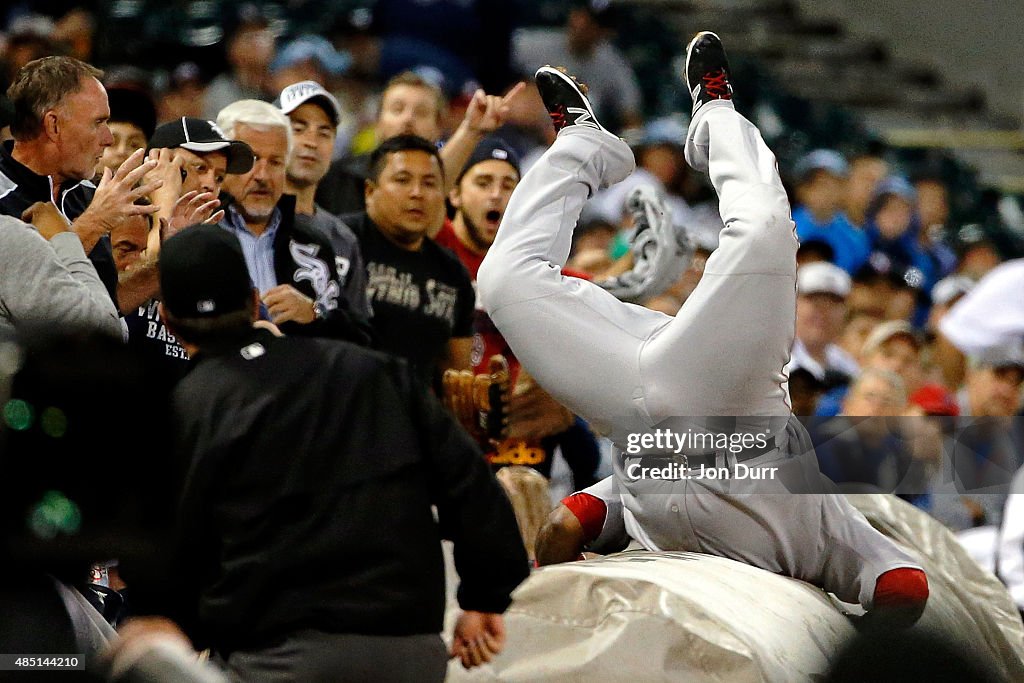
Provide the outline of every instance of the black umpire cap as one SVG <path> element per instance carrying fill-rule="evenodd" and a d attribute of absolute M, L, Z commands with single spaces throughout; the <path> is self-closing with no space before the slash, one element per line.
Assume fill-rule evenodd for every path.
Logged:
<path fill-rule="evenodd" d="M 162 244 L 159 255 L 159 270 L 163 304 L 169 313 L 178 318 L 209 318 L 245 309 L 251 303 L 252 285 L 240 243 L 232 233 L 216 225 L 202 224 L 186 228 Z"/>
<path fill-rule="evenodd" d="M 149 141 L 149 149 L 160 148 L 182 148 L 200 154 L 204 154 L 216 151 L 223 152 L 227 157 L 226 172 L 232 174 L 243 174 L 251 171 L 255 158 L 253 151 L 245 142 L 228 139 L 214 122 L 202 119 L 183 117 L 157 127 Z"/>

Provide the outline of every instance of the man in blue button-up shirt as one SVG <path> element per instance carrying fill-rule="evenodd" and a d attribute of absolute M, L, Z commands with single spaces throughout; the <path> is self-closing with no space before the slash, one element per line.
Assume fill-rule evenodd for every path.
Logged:
<path fill-rule="evenodd" d="M 230 197 L 221 226 L 236 235 L 240 241 L 253 285 L 260 291 L 262 315 L 286 332 L 347 338 L 360 343 L 369 342 L 368 327 L 362 316 L 353 312 L 341 294 L 334 252 L 327 238 L 296 217 L 294 195 L 284 195 L 286 170 L 291 144 L 291 127 L 288 118 L 275 106 L 254 100 L 241 100 L 224 108 L 218 116 L 217 124 L 229 138 L 246 142 L 253 150 L 255 162 L 249 173 L 227 176 L 222 187 Z"/>

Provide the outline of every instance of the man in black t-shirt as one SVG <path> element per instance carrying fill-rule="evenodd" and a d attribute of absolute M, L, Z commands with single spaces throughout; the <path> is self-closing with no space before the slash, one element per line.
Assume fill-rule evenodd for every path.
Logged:
<path fill-rule="evenodd" d="M 406 358 L 415 366 L 419 376 L 429 383 L 436 379 L 438 371 L 449 368 L 469 369 L 475 296 L 469 274 L 455 255 L 432 241 L 427 234 L 444 220 L 444 171 L 436 147 L 424 138 L 401 134 L 384 142 L 372 155 L 366 190 L 366 212 L 342 217 L 358 236 L 367 271 L 367 294 L 374 312 L 372 324 L 379 348 Z"/>

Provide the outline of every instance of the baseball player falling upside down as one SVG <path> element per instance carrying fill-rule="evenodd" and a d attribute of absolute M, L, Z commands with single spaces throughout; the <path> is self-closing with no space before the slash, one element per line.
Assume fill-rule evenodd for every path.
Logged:
<path fill-rule="evenodd" d="M 735 111 L 724 48 L 715 33 L 701 32 L 687 49 L 686 78 L 695 106 L 685 145 L 686 160 L 697 170 L 708 172 L 718 195 L 723 223 L 719 247 L 708 260 L 700 283 L 675 317 L 621 302 L 593 283 L 562 277 L 574 227 L 586 200 L 598 189 L 620 182 L 632 172 L 635 163 L 629 145 L 599 125 L 580 85 L 560 70 L 544 66 L 535 74 L 538 87 L 558 133 L 555 142 L 523 178 L 513 194 L 497 236 L 479 271 L 478 286 L 482 303 L 525 367 L 555 398 L 591 422 L 629 456 L 638 434 L 669 426 L 674 433 L 720 431 L 721 416 L 737 416 L 728 431 L 758 436 L 760 446 L 728 454 L 683 449 L 683 463 L 692 477 L 663 480 L 636 478 L 635 461 L 616 458 L 616 476 L 565 499 L 542 532 L 537 553 L 541 564 L 574 559 L 583 547 L 602 542 L 618 527 L 649 550 L 692 550 L 722 556 L 814 583 L 840 598 L 904 623 L 915 621 L 929 596 L 926 575 L 910 556 L 876 530 L 840 495 L 792 492 L 794 477 L 814 485 L 817 469 L 807 474 L 807 435 L 791 414 L 783 384 L 794 333 L 797 238 L 775 159 L 755 127 Z M 742 463 L 746 468 L 779 470 L 780 476 L 753 483 L 696 477 L 698 467 Z"/>

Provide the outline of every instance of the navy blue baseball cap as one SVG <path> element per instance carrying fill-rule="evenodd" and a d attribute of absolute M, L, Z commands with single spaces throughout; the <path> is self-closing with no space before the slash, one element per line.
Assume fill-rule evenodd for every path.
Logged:
<path fill-rule="evenodd" d="M 139 89 L 116 86 L 108 86 L 107 91 L 110 114 L 109 122 L 126 122 L 136 126 L 141 130 L 147 140 L 152 137 L 156 128 L 157 114 L 153 99 L 145 92 Z"/>
<path fill-rule="evenodd" d="M 488 137 L 481 141 L 474 150 L 456 180 L 456 183 L 476 164 L 491 160 L 497 160 L 506 162 L 516 171 L 517 175 L 521 175 L 519 158 L 514 149 L 499 137 Z"/>

